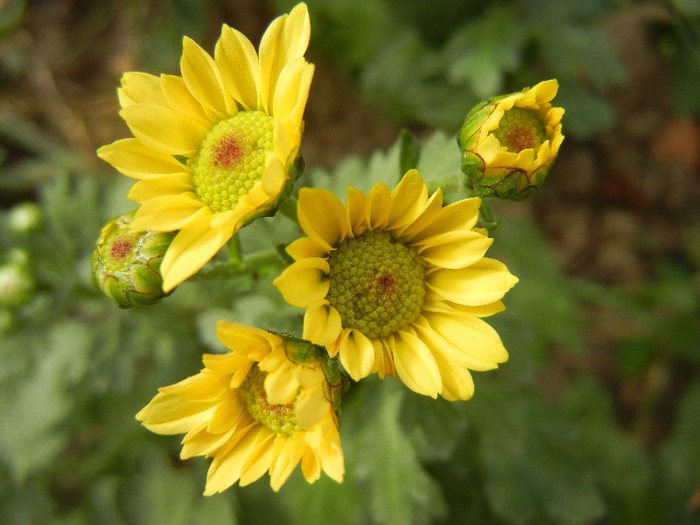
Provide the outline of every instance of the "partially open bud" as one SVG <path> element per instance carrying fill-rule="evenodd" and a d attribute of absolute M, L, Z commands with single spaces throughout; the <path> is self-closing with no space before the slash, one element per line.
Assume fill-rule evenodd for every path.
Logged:
<path fill-rule="evenodd" d="M 95 285 L 116 302 L 121 309 L 137 305 L 149 305 L 157 303 L 166 295 L 162 288 L 163 280 L 160 271 L 161 262 L 175 234 L 170 232 L 132 232 L 129 226 L 134 216 L 133 212 L 116 217 L 106 224 L 101 231 L 91 260 L 92 278 Z"/>
<path fill-rule="evenodd" d="M 550 104 L 558 89 L 558 83 L 554 78 L 513 94 L 496 97 L 475 106 L 468 114 L 459 135 L 459 144 L 462 151 L 462 170 L 469 178 L 480 196 L 491 196 L 518 201 L 526 199 L 543 184 L 564 138 L 561 132 L 561 119 L 565 111 Z"/>

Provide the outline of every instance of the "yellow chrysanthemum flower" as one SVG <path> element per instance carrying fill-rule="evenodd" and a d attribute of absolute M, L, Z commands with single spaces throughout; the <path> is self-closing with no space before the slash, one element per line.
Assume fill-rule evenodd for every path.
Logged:
<path fill-rule="evenodd" d="M 556 95 L 558 88 L 557 80 L 552 79 L 512 94 L 493 98 L 474 107 L 467 116 L 461 131 L 459 140 L 462 151 L 462 169 L 479 189 L 482 196 L 494 196 L 514 200 L 523 200 L 530 196 L 544 181 L 564 139 L 561 130 L 561 122 L 564 112 L 563 108 L 553 107 L 550 102 Z"/>
<path fill-rule="evenodd" d="M 169 291 L 196 272 L 213 257 L 238 229 L 256 218 L 273 212 L 297 176 L 303 117 L 314 69 L 304 58 L 310 35 L 310 24 L 306 4 L 299 4 L 290 13 L 274 20 L 262 37 L 259 57 L 248 38 L 224 24 L 213 58 L 189 38 L 184 38 L 181 64 L 182 76 L 166 75 L 156 76 L 134 72 L 124 74 L 119 94 L 121 113 L 134 137 L 120 140 L 98 149 L 98 155 L 125 175 L 139 180 L 131 189 L 129 197 L 141 205 L 132 224 L 134 230 L 167 231 L 179 230 L 161 265 L 164 291 Z"/>
<path fill-rule="evenodd" d="M 181 455 L 183 459 L 201 455 L 214 458 L 208 472 L 205 495 L 222 492 L 237 481 L 243 486 L 255 481 L 269 471 L 273 490 L 279 490 L 299 462 L 307 482 L 314 483 L 322 471 L 340 483 L 344 474 L 344 460 L 340 442 L 338 417 L 344 384 L 336 361 L 329 359 L 325 351 L 307 342 L 220 320 L 216 334 L 232 351 L 226 354 L 204 354 L 205 368 L 198 374 L 173 385 L 162 388 L 152 401 L 135 416 L 149 429 L 160 434 L 185 434 Z"/>
<path fill-rule="evenodd" d="M 483 257 L 492 240 L 476 227 L 480 202 L 477 198 L 463 200 L 443 207 L 441 189 L 429 197 L 427 187 L 416 170 L 410 170 L 392 193 L 386 185 L 378 183 L 368 195 L 348 187 L 346 205 L 325 189 L 301 188 L 298 202 L 298 219 L 306 236 L 290 244 L 286 250 L 295 261 L 274 282 L 288 303 L 306 309 L 302 337 L 316 344 L 326 346 L 331 356 L 338 355 L 342 364 L 353 379 L 358 380 L 375 371 L 380 377 L 397 375 L 413 391 L 435 397 L 439 394 L 450 400 L 471 398 L 474 387 L 469 370 L 488 370 L 507 360 L 507 354 L 497 333 L 481 319 L 504 309 L 500 299 L 518 281 L 501 262 Z"/>

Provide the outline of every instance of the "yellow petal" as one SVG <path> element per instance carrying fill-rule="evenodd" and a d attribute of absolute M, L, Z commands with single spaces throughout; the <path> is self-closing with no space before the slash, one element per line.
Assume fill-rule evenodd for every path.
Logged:
<path fill-rule="evenodd" d="M 201 125 L 199 121 L 189 116 L 164 107 L 146 103 L 140 103 L 131 105 L 122 109 L 120 113 L 135 137 L 145 145 L 164 153 L 175 155 L 191 156 L 198 150 L 201 142 L 210 130 Z"/>
<path fill-rule="evenodd" d="M 286 252 L 295 260 L 306 258 L 316 257 L 325 258 L 329 255 L 328 251 L 310 238 L 308 237 L 302 237 L 289 244 L 286 248 Z"/>
<path fill-rule="evenodd" d="M 183 37 L 183 52 L 180 64 L 183 79 L 189 91 L 199 102 L 205 112 L 212 120 L 217 121 L 227 116 L 226 104 L 224 98 L 221 79 L 217 66 L 211 56 L 201 48 L 198 44 L 188 37 Z"/>
<path fill-rule="evenodd" d="M 349 226 L 354 236 L 360 235 L 369 229 L 368 218 L 367 220 L 368 205 L 367 194 L 352 187 L 348 186 L 346 192 L 346 202 L 345 206 L 347 213 Z"/>
<path fill-rule="evenodd" d="M 432 237 L 427 248 L 419 249 L 421 258 L 437 267 L 450 269 L 463 268 L 473 264 L 480 260 L 494 240 L 470 230 L 457 230 L 438 236 Z"/>
<path fill-rule="evenodd" d="M 160 152 L 143 144 L 133 137 L 119 140 L 111 144 L 100 147 L 97 151 L 99 157 L 110 164 L 123 174 L 136 179 L 144 179 L 155 178 L 165 175 L 188 172 L 188 168 L 171 155 Z"/>
<path fill-rule="evenodd" d="M 329 345 L 338 339 L 342 332 L 342 322 L 338 310 L 324 302 L 316 305 L 309 306 L 304 316 L 303 323 L 303 338 L 315 344 L 323 346 Z"/>
<path fill-rule="evenodd" d="M 176 173 L 188 173 L 188 168 L 171 155 L 164 154 L 146 146 L 134 138 L 122 139 L 97 149 L 97 156 L 109 163 L 126 176 L 138 179 L 146 179 L 155 178 Z"/>
<path fill-rule="evenodd" d="M 270 113 L 280 73 L 286 64 L 294 59 L 303 55 L 308 45 L 310 34 L 310 24 L 307 6 L 301 2 L 287 15 L 282 15 L 271 23 L 262 38 L 260 46 L 260 63 L 261 77 L 259 97 L 259 101 L 263 110 Z"/>
<path fill-rule="evenodd" d="M 398 376 L 407 387 L 415 392 L 435 398 L 442 389 L 442 382 L 439 369 L 434 357 L 424 342 L 413 333 L 406 331 L 398 331 L 394 336 L 395 346 L 393 352 L 394 361 Z"/>
<path fill-rule="evenodd" d="M 234 433 L 230 440 L 217 452 L 208 471 L 206 485 L 204 495 L 210 495 L 223 491 L 239 480 L 241 474 L 242 466 L 248 454 L 250 449 L 253 445 L 261 427 L 256 421 Z"/>
<path fill-rule="evenodd" d="M 295 413 L 299 424 L 306 429 L 310 428 L 321 420 L 331 409 L 329 402 L 324 396 L 322 388 L 316 388 L 310 391 L 303 391 L 300 395 L 295 404 Z"/>
<path fill-rule="evenodd" d="M 192 94 L 188 89 L 182 77 L 171 75 L 161 74 L 161 80 L 163 93 L 169 106 L 198 120 L 203 127 L 209 127 L 212 123 L 203 109 L 201 104 Z"/>
<path fill-rule="evenodd" d="M 329 275 L 330 269 L 328 262 L 325 258 L 305 258 L 294 263 L 285 269 L 273 282 L 283 295 L 286 301 L 295 306 L 306 307 L 323 300 L 327 295 L 330 285 Z"/>
<path fill-rule="evenodd" d="M 126 107 L 138 103 L 150 103 L 162 106 L 168 106 L 162 92 L 160 79 L 156 76 L 150 74 L 139 72 L 128 72 L 123 74 L 121 81 L 121 86 L 118 90 L 118 96 L 121 107 Z"/>
<path fill-rule="evenodd" d="M 274 442 L 273 449 L 273 460 L 270 469 L 270 485 L 274 491 L 278 491 L 289 477 L 301 459 L 306 448 L 304 437 L 305 432 L 297 432 L 285 440 L 278 439 Z"/>
<path fill-rule="evenodd" d="M 485 370 L 496 368 L 498 363 L 507 361 L 508 355 L 496 331 L 484 321 L 478 318 L 464 315 L 460 316 L 426 313 L 425 317 L 431 327 L 454 347 L 459 353 L 451 353 L 452 357 L 463 365 L 475 370 Z"/>
<path fill-rule="evenodd" d="M 136 414 L 136 419 L 142 422 L 145 427 L 152 431 L 160 434 L 171 435 L 185 433 L 198 424 L 209 420 L 215 409 L 211 402 L 189 402 L 181 396 L 159 393 L 154 398 L 149 404 Z"/>
<path fill-rule="evenodd" d="M 183 195 L 156 197 L 142 203 L 130 225 L 132 231 L 172 231 L 180 229 L 204 209 L 202 203 L 195 198 L 193 194 L 183 194 Z"/>
<path fill-rule="evenodd" d="M 281 71 L 279 76 L 278 85 L 285 88 L 275 90 L 272 107 L 272 114 L 277 118 L 290 122 L 292 128 L 298 128 L 302 121 L 314 72 L 314 66 L 310 64 L 302 57 L 298 57 L 287 64 Z"/>
<path fill-rule="evenodd" d="M 256 440 L 250 448 L 248 455 L 243 463 L 239 485 L 245 486 L 257 480 L 265 474 L 270 467 L 272 456 L 272 443 L 276 436 L 273 432 L 261 432 L 256 436 Z"/>
<path fill-rule="evenodd" d="M 275 405 L 288 404 L 294 401 L 300 387 L 299 382 L 290 376 L 290 370 L 286 367 L 281 367 L 267 374 L 264 381 L 264 387 L 269 403 Z"/>
<path fill-rule="evenodd" d="M 477 306 L 489 304 L 501 299 L 509 289 L 517 283 L 518 279 L 510 273 L 504 264 L 496 260 L 488 258 L 482 258 L 479 262 L 463 269 L 451 270 L 441 269 L 431 273 L 426 278 L 427 287 L 449 301 L 470 306 Z"/>
<path fill-rule="evenodd" d="M 220 434 L 228 431 L 237 424 L 240 416 L 244 410 L 244 406 L 237 396 L 232 396 L 218 404 L 217 408 L 207 426 L 207 431 L 212 434 Z"/>
<path fill-rule="evenodd" d="M 443 198 L 442 190 L 439 187 L 429 199 L 425 208 L 417 218 L 400 232 L 401 239 L 407 242 L 411 242 L 416 235 L 421 233 L 427 226 L 433 223 L 440 212 L 442 208 Z"/>
<path fill-rule="evenodd" d="M 339 351 L 341 363 L 353 380 L 358 381 L 370 374 L 374 365 L 375 355 L 373 346 L 371 340 L 366 336 L 357 330 L 353 329 L 344 329 Z"/>
<path fill-rule="evenodd" d="M 417 170 L 413 169 L 406 173 L 392 193 L 391 208 L 387 228 L 394 230 L 401 230 L 415 220 L 426 207 L 428 196 L 428 189 Z"/>
<path fill-rule="evenodd" d="M 391 191 L 384 183 L 378 183 L 373 187 L 368 196 L 367 201 L 367 209 L 366 214 L 370 229 L 384 229 L 387 225 L 389 221 L 389 216 L 392 208 L 391 199 Z"/>
<path fill-rule="evenodd" d="M 330 252 L 342 239 L 346 238 L 349 228 L 347 216 L 344 206 L 336 196 L 326 189 L 300 188 L 297 206 L 298 219 L 304 233 Z"/>
<path fill-rule="evenodd" d="M 469 198 L 453 203 L 441 208 L 434 218 L 432 222 L 428 225 L 420 232 L 416 232 L 412 240 L 413 243 L 423 242 L 431 237 L 438 235 L 442 235 L 448 232 L 462 230 L 470 230 L 474 227 L 478 220 L 478 216 L 481 200 L 477 198 Z"/>
<path fill-rule="evenodd" d="M 190 196 L 194 194 L 194 188 L 191 182 L 191 176 L 187 173 L 181 173 L 164 176 L 157 179 L 141 180 L 133 185 L 127 195 L 129 199 L 140 203 L 165 195 L 178 195 L 186 193 Z"/>
<path fill-rule="evenodd" d="M 240 32 L 224 24 L 221 35 L 216 45 L 214 59 L 220 73 L 225 94 L 241 104 L 246 110 L 253 110 L 257 109 L 258 86 L 260 82 L 259 63 L 257 54 L 251 42 Z"/>
<path fill-rule="evenodd" d="M 161 273 L 163 277 L 163 290 L 168 292 L 201 269 L 221 248 L 231 237 L 232 232 L 219 229 L 213 229 L 209 228 L 210 216 L 203 216 L 186 224 L 176 235 L 166 253 L 161 264 Z"/>

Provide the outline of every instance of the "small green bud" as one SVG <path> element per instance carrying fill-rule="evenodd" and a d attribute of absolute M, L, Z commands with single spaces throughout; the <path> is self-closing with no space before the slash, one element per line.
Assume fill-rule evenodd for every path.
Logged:
<path fill-rule="evenodd" d="M 462 156 L 462 170 L 469 178 L 478 194 L 483 197 L 494 196 L 505 199 L 520 201 L 527 198 L 543 184 L 554 161 L 564 137 L 561 132 L 561 119 L 565 110 L 551 106 L 550 102 L 556 94 L 558 87 L 557 80 L 549 80 L 517 93 L 492 98 L 475 106 L 466 117 L 458 138 Z"/>
<path fill-rule="evenodd" d="M 12 257 L 13 260 L 6 264 L 0 265 L 0 306 L 20 306 L 30 300 L 33 295 L 35 287 L 35 281 L 25 261 L 17 261 L 16 257 Z"/>
<path fill-rule="evenodd" d="M 41 208 L 36 204 L 32 202 L 25 202 L 16 205 L 11 208 L 7 217 L 7 222 L 9 230 L 14 233 L 20 235 L 26 235 L 37 231 L 41 225 L 43 214 Z"/>
<path fill-rule="evenodd" d="M 166 294 L 162 288 L 163 280 L 160 271 L 161 262 L 175 234 L 171 232 L 132 232 L 129 227 L 135 211 L 115 218 L 106 224 L 101 231 L 91 260 L 92 278 L 95 285 L 116 302 L 120 309 L 138 305 L 150 305 L 159 302 Z"/>

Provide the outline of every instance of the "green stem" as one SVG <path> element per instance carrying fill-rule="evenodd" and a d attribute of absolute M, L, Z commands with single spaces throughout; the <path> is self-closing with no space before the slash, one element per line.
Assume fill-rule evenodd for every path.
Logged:
<path fill-rule="evenodd" d="M 272 266 L 282 266 L 284 263 L 279 254 L 276 250 L 265 250 L 245 256 L 237 261 L 214 261 L 209 263 L 190 279 L 193 280 L 212 280 L 225 279 L 247 274 L 258 273 Z"/>
<path fill-rule="evenodd" d="M 242 262 L 241 255 L 241 250 L 240 241 L 237 235 L 233 235 L 226 245 L 227 252 L 229 256 L 231 266 L 232 265 L 237 265 Z"/>

